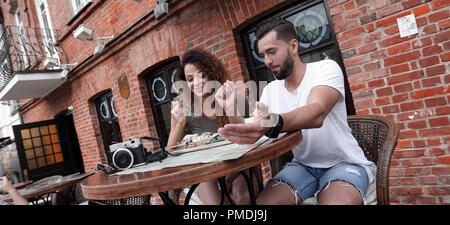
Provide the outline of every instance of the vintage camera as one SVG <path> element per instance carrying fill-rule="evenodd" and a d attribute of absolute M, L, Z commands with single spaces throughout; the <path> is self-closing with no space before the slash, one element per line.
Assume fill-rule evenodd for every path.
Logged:
<path fill-rule="evenodd" d="M 124 170 L 136 166 L 142 165 L 150 162 L 157 161 L 161 161 L 167 157 L 167 153 L 162 145 L 160 139 L 152 137 L 143 137 L 136 139 L 131 139 L 127 141 L 110 145 L 110 151 L 112 154 L 112 163 L 114 167 L 120 170 Z M 143 147 L 142 140 L 148 140 L 159 141 L 161 148 L 162 149 L 155 152 L 147 153 L 147 149 Z"/>
<path fill-rule="evenodd" d="M 142 165 L 146 163 L 145 157 L 146 153 L 142 143 L 141 139 L 129 139 L 131 140 L 119 143 L 110 145 L 110 151 L 112 154 L 112 160 L 113 166 L 117 168 L 122 170 L 130 168 L 134 166 Z"/>

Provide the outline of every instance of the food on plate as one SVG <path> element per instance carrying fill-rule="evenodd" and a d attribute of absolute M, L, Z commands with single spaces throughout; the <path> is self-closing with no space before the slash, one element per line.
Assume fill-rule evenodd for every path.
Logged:
<path fill-rule="evenodd" d="M 222 137 L 218 135 L 220 134 L 217 133 L 205 132 L 200 135 L 198 134 L 194 134 L 186 135 L 183 139 L 183 140 L 178 143 L 176 144 L 178 145 L 172 146 L 173 150 L 186 149 L 196 147 L 221 141 L 226 140 Z"/>

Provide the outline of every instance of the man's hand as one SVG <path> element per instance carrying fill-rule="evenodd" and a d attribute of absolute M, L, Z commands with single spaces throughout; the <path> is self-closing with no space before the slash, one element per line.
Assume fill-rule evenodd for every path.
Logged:
<path fill-rule="evenodd" d="M 270 122 L 270 116 L 268 112 L 268 108 L 263 103 L 257 102 L 256 107 L 257 110 L 254 116 L 254 121 L 250 123 L 244 124 L 228 124 L 218 130 L 219 134 L 224 137 L 228 140 L 234 143 L 241 144 L 252 144 L 259 140 L 264 134 L 271 126 L 267 126 Z"/>

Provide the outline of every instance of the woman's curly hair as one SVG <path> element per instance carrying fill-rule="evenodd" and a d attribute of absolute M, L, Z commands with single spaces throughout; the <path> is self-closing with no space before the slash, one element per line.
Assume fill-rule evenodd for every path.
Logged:
<path fill-rule="evenodd" d="M 223 85 L 226 81 L 228 75 L 223 65 L 217 57 L 206 51 L 198 48 L 194 48 L 187 51 L 183 56 L 181 62 L 180 79 L 186 81 L 185 75 L 184 73 L 184 69 L 187 64 L 191 64 L 198 68 L 201 71 L 206 74 L 209 80 L 213 80 L 218 81 Z"/>
<path fill-rule="evenodd" d="M 187 64 L 191 64 L 198 68 L 204 74 L 212 81 L 218 81 L 222 86 L 226 82 L 228 75 L 225 69 L 223 64 L 221 63 L 219 59 L 210 53 L 202 49 L 194 48 L 187 51 L 182 57 L 181 64 L 178 75 L 177 80 L 181 80 L 186 81 L 186 78 L 184 73 L 184 69 Z M 230 122 L 226 116 L 217 116 L 218 126 L 221 127 Z"/>

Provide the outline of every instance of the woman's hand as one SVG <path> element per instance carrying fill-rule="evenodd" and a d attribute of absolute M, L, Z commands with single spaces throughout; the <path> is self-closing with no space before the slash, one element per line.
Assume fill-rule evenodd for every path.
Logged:
<path fill-rule="evenodd" d="M 171 114 L 174 119 L 177 123 L 177 125 L 185 125 L 186 121 L 186 117 L 184 114 L 182 106 L 182 102 L 178 101 L 172 101 L 172 107 Z"/>
<path fill-rule="evenodd" d="M 244 115 L 240 115 L 240 113 L 244 113 L 244 111 L 240 112 L 239 109 L 245 109 L 246 105 L 245 107 L 246 102 L 244 101 L 238 101 L 237 96 L 238 93 L 243 94 L 245 91 L 245 84 L 241 81 L 231 81 L 227 80 L 217 91 L 215 97 L 218 104 L 224 109 L 226 116 L 246 116 Z M 237 105 L 239 104 L 245 104 L 243 105 Z"/>
<path fill-rule="evenodd" d="M 235 114 L 237 106 L 236 103 L 237 89 L 235 84 L 231 81 L 228 80 L 220 87 L 215 96 L 217 101 L 224 111 L 227 116 L 236 116 Z"/>

